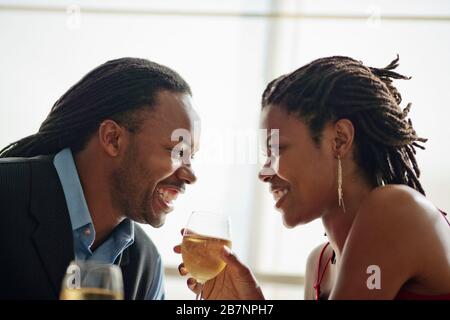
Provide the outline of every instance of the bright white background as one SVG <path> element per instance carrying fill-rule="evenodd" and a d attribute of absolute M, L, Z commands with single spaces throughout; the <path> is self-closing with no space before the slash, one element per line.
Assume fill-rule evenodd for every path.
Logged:
<path fill-rule="evenodd" d="M 430 199 L 443 210 L 450 210 L 450 167 L 448 163 L 450 131 L 448 121 L 450 114 L 450 2 L 445 0 L 400 0 L 396 1 L 328 0 L 283 1 L 256 0 L 124 1 L 0 1 L 0 147 L 36 131 L 56 99 L 91 69 L 110 59 L 126 56 L 142 57 L 167 65 L 176 70 L 189 82 L 193 90 L 195 105 L 202 119 L 203 134 L 200 151 L 194 167 L 199 179 L 177 203 L 177 209 L 169 215 L 165 226 L 160 229 L 145 228 L 160 250 L 167 268 L 167 298 L 172 299 L 192 299 L 193 295 L 185 288 L 184 279 L 174 275 L 174 269 L 181 259 L 172 252 L 172 247 L 180 241 L 179 231 L 192 210 L 206 209 L 230 214 L 232 222 L 233 247 L 263 281 L 262 285 L 268 299 L 299 299 L 303 297 L 302 281 L 306 258 L 311 249 L 325 240 L 320 221 L 288 231 L 283 227 L 279 215 L 273 208 L 273 200 L 256 176 L 259 166 L 249 155 L 257 151 L 257 146 L 242 138 L 241 133 L 257 129 L 260 97 L 266 83 L 274 77 L 290 71 L 316 58 L 331 55 L 347 55 L 358 59 L 369 65 L 383 67 L 400 53 L 400 72 L 412 76 L 412 80 L 396 83 L 404 98 L 404 103 L 413 102 L 411 115 L 418 134 L 428 138 L 427 150 L 418 155 L 423 174 L 421 179 Z"/>

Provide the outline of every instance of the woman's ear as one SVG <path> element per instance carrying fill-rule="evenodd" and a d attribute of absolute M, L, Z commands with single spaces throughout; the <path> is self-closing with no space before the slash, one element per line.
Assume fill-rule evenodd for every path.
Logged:
<path fill-rule="evenodd" d="M 355 133 L 353 124 L 350 120 L 346 119 L 341 119 L 336 121 L 334 125 L 334 135 L 335 135 L 334 139 L 333 150 L 337 158 L 338 154 L 343 159 L 352 147 Z"/>

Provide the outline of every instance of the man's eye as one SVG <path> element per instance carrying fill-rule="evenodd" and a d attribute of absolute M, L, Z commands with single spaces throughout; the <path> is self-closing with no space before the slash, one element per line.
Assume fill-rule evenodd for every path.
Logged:
<path fill-rule="evenodd" d="M 166 148 L 169 153 L 170 153 L 172 157 L 178 158 L 182 158 L 184 154 L 184 150 L 183 149 L 179 149 L 174 147 L 175 148 Z"/>

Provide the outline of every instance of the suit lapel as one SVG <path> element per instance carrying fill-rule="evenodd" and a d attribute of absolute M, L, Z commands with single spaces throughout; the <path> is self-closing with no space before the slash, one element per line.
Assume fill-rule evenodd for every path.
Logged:
<path fill-rule="evenodd" d="M 68 265 L 74 258 L 73 239 L 69 214 L 61 185 L 52 161 L 37 161 L 31 163 L 31 206 L 30 211 L 37 221 L 38 225 L 33 236 L 33 240 L 56 296 L 59 296 L 62 280 Z"/>

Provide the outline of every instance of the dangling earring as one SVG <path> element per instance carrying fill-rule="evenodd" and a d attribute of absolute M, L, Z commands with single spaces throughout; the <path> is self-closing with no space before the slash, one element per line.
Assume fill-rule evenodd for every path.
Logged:
<path fill-rule="evenodd" d="M 342 208 L 345 213 L 345 208 L 343 196 L 342 183 L 342 168 L 340 155 L 338 155 L 338 199 L 339 207 L 343 207 Z"/>

